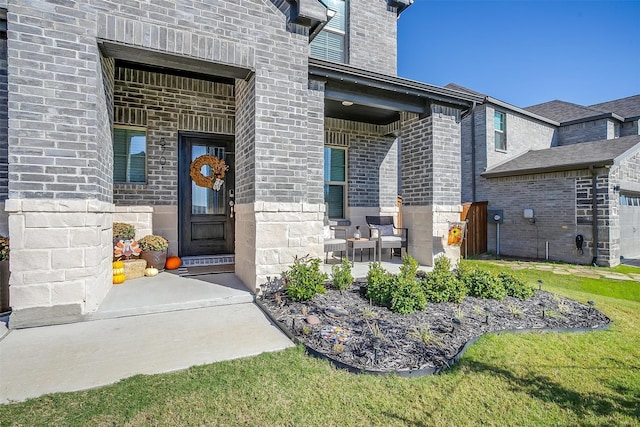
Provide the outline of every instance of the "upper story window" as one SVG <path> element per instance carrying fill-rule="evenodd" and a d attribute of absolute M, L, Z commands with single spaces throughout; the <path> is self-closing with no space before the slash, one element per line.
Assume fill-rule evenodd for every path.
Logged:
<path fill-rule="evenodd" d="M 506 114 L 498 111 L 494 111 L 495 148 L 496 150 L 505 151 L 507 150 L 506 120 Z"/>
<path fill-rule="evenodd" d="M 113 150 L 113 174 L 114 182 L 119 183 L 145 183 L 147 175 L 147 160 L 146 129 L 142 128 L 126 127 L 114 127 Z"/>
<path fill-rule="evenodd" d="M 336 12 L 334 16 L 314 39 L 310 44 L 311 56 L 321 59 L 342 63 L 346 63 L 346 30 L 347 26 L 346 13 L 346 0 L 322 0 L 327 8 Z"/>
<path fill-rule="evenodd" d="M 324 151 L 324 196 L 327 207 L 327 217 L 341 219 L 346 218 L 346 214 L 345 210 L 347 193 L 347 152 L 346 148 L 325 146 Z"/>

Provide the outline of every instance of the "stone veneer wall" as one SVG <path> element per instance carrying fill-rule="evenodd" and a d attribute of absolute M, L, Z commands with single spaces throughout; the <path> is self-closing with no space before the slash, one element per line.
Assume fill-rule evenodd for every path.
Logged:
<path fill-rule="evenodd" d="M 403 225 L 409 229 L 409 247 L 408 252 L 424 265 L 432 265 L 435 257 L 442 254 L 450 258 L 455 266 L 459 258 L 459 248 L 446 246 L 446 236 L 450 221 L 458 221 L 462 210 L 460 202 L 461 142 L 460 111 L 433 103 L 431 107 L 431 115 L 422 119 L 410 119 L 404 123 L 402 131 L 401 158 L 402 166 Z"/>
<path fill-rule="evenodd" d="M 348 63 L 353 66 L 380 73 L 395 76 L 397 72 L 397 8 L 389 7 L 387 0 L 348 0 L 349 8 L 349 32 L 347 40 L 348 46 Z"/>
<path fill-rule="evenodd" d="M 111 287 L 112 231 L 112 205 L 98 200 L 50 200 L 28 199 L 20 200 L 8 199 L 4 209 L 10 214 L 9 223 L 11 234 L 11 299 L 14 310 L 10 320 L 10 328 L 16 328 L 66 322 L 81 319 L 82 315 L 95 310 Z"/>
<path fill-rule="evenodd" d="M 137 240 L 148 235 L 153 234 L 153 213 L 154 209 L 150 206 L 116 206 L 112 218 L 113 222 L 121 222 L 130 224 L 134 226 L 136 231 L 135 238 Z"/>

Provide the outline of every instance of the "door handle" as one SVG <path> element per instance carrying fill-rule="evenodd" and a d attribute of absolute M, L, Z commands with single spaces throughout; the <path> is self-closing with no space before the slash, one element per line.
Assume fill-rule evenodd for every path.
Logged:
<path fill-rule="evenodd" d="M 230 218 L 233 218 L 234 216 L 234 208 L 235 202 L 232 200 L 229 201 L 230 211 Z"/>

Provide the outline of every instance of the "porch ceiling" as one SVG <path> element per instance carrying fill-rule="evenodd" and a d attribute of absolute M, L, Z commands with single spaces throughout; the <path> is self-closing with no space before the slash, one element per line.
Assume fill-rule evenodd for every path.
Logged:
<path fill-rule="evenodd" d="M 118 60 L 133 64 L 138 64 L 144 67 L 151 67 L 164 70 L 171 74 L 178 72 L 189 73 L 198 75 L 208 80 L 224 78 L 229 79 L 246 79 L 251 75 L 253 71 L 248 69 L 196 59 L 184 56 L 168 54 L 167 53 L 144 49 L 106 41 L 100 41 L 99 46 L 102 52 L 105 56 L 114 58 Z"/>
<path fill-rule="evenodd" d="M 473 104 L 483 102 L 483 97 L 452 89 L 435 86 L 397 77 L 386 75 L 314 58 L 309 58 L 309 74 L 311 78 L 325 82 L 325 116 L 330 117 L 376 124 L 388 124 L 398 120 L 400 112 L 409 112 L 419 114 L 426 114 L 432 101 L 465 111 L 471 108 Z M 352 102 L 350 106 L 343 105 L 343 101 Z"/>

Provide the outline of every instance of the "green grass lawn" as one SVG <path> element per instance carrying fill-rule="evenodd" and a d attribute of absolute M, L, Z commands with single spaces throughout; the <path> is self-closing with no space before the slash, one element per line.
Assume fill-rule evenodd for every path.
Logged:
<path fill-rule="evenodd" d="M 178 373 L 130 378 L 111 386 L 89 391 L 50 395 L 23 403 L 0 406 L 0 425 L 47 426 L 76 425 L 106 426 L 110 425 L 331 426 L 407 425 L 418 426 L 511 425 L 516 426 L 555 425 L 615 426 L 640 425 L 640 282 L 560 276 L 549 272 L 521 270 L 515 273 L 536 286 L 538 278 L 544 280 L 544 289 L 581 301 L 595 300 L 598 308 L 614 320 L 609 330 L 576 334 L 554 334 L 490 335 L 479 340 L 454 368 L 441 375 L 414 379 L 356 375 L 337 370 L 326 362 L 306 356 L 301 348 L 245 359 L 192 368 Z M 473 261 L 479 265 L 490 267 L 489 261 Z"/>

